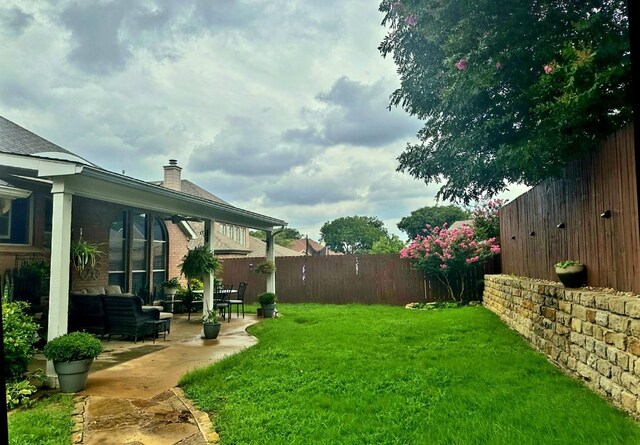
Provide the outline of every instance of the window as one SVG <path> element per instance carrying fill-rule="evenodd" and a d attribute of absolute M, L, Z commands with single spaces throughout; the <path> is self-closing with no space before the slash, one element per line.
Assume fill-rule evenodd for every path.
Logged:
<path fill-rule="evenodd" d="M 30 238 L 31 226 L 32 202 L 31 198 L 20 198 L 11 200 L 2 200 L 2 206 L 0 206 L 0 243 L 9 244 L 29 244 L 31 240 Z"/>
<path fill-rule="evenodd" d="M 144 213 L 130 212 L 124 212 L 112 221 L 109 242 L 109 284 L 118 284 L 123 289 L 130 289 L 134 292 L 149 288 L 151 292 L 166 280 L 167 244 L 166 229 L 163 222 L 157 218 Z M 129 276 L 131 281 L 127 287 Z"/>

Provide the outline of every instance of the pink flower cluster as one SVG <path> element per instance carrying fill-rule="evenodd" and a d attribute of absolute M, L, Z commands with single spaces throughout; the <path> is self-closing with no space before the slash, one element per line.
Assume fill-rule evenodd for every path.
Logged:
<path fill-rule="evenodd" d="M 496 238 L 491 238 L 482 242 L 474 239 L 474 230 L 468 226 L 463 226 L 462 228 L 449 230 L 445 224 L 442 228 L 427 226 L 423 231 L 425 235 L 419 235 L 404 249 L 400 251 L 400 257 L 411 259 L 415 266 L 427 273 L 444 273 L 459 272 L 495 254 L 500 252 L 500 247 L 496 243 Z"/>
<path fill-rule="evenodd" d="M 460 59 L 455 65 L 455 67 L 459 70 L 463 71 L 467 69 L 468 67 L 468 61 L 465 59 Z"/>

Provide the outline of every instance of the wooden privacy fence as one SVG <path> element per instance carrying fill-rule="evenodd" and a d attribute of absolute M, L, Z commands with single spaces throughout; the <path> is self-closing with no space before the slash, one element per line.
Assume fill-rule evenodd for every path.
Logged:
<path fill-rule="evenodd" d="M 437 279 L 425 279 L 420 271 L 412 269 L 409 260 L 401 258 L 397 255 L 345 255 L 343 256 L 318 256 L 280 257 L 276 258 L 276 292 L 280 301 L 287 303 L 300 303 L 304 302 L 342 304 L 352 303 L 402 305 L 411 302 L 429 302 L 447 299 L 446 291 Z M 247 281 L 246 301 L 253 302 L 257 300 L 257 295 L 266 290 L 266 277 L 251 271 L 253 267 L 265 258 L 235 258 L 223 260 L 222 278 L 224 282 L 237 284 L 241 281 Z M 481 296 L 481 289 L 479 285 L 485 273 L 499 273 L 499 260 L 480 265 L 469 273 L 465 283 L 467 298 L 480 300 Z"/>
<path fill-rule="evenodd" d="M 633 123 L 604 141 L 599 151 L 591 153 L 568 165 L 561 178 L 546 180 L 501 209 L 502 269 L 504 273 L 520 275 L 535 278 L 557 280 L 554 270 L 554 263 L 568 259 L 581 261 L 586 265 L 588 286 L 609 287 L 624 291 L 640 292 L 639 247 L 639 228 L 637 198 Z"/>

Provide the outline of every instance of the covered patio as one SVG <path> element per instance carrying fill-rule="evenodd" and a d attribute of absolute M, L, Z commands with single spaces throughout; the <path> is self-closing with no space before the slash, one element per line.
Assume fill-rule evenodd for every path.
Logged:
<path fill-rule="evenodd" d="M 213 250 L 215 233 L 212 227 L 215 221 L 263 230 L 267 233 L 267 258 L 274 261 L 273 231 L 285 225 L 285 221 L 235 207 L 225 203 L 216 202 L 170 189 L 99 168 L 81 159 L 68 156 L 71 160 L 53 159 L 47 154 L 20 154 L 0 152 L 0 179 L 10 185 L 18 184 L 13 190 L 28 192 L 30 188 L 50 191 L 51 197 L 50 258 L 50 275 L 47 338 L 52 339 L 68 332 L 69 293 L 71 289 L 70 252 L 72 237 L 76 239 L 80 228 L 73 226 L 75 220 L 80 217 L 102 223 L 90 210 L 99 205 L 130 209 L 150 215 L 160 220 L 178 220 L 185 219 L 203 221 L 204 242 Z M 203 296 L 207 303 L 202 308 L 213 307 L 213 276 L 205 277 Z M 275 292 L 275 272 L 267 278 L 266 291 Z M 47 374 L 54 384 L 58 384 L 52 363 L 47 363 Z M 107 285 L 107 276 L 97 277 L 96 285 Z M 23 248 L 26 253 L 36 249 Z M 34 212 L 36 218 L 44 216 Z M 93 284 L 85 280 L 82 285 Z M 171 336 L 175 336 L 173 326 Z"/>

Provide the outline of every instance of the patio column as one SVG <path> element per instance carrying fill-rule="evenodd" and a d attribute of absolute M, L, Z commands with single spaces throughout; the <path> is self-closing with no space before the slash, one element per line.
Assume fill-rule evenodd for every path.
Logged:
<path fill-rule="evenodd" d="M 275 247 L 273 233 L 272 231 L 266 231 L 266 260 L 271 261 L 275 263 Z M 274 293 L 276 292 L 275 279 L 275 271 L 270 274 L 266 276 L 266 291 Z"/>
<path fill-rule="evenodd" d="M 54 177 L 52 188 L 53 201 L 52 224 L 51 256 L 48 323 L 48 341 L 67 333 L 68 323 L 69 285 L 71 229 L 72 207 L 72 194 L 65 191 L 64 177 Z M 51 385 L 57 387 L 57 376 L 54 370 L 52 361 L 48 361 L 46 371 Z"/>
<path fill-rule="evenodd" d="M 207 308 L 213 309 L 214 278 L 213 274 L 208 276 L 204 277 L 204 283 L 203 298 L 205 302 L 203 305 L 203 316 L 206 314 Z M 204 222 L 205 238 L 204 243 L 214 252 L 214 220 L 205 220 Z"/>

